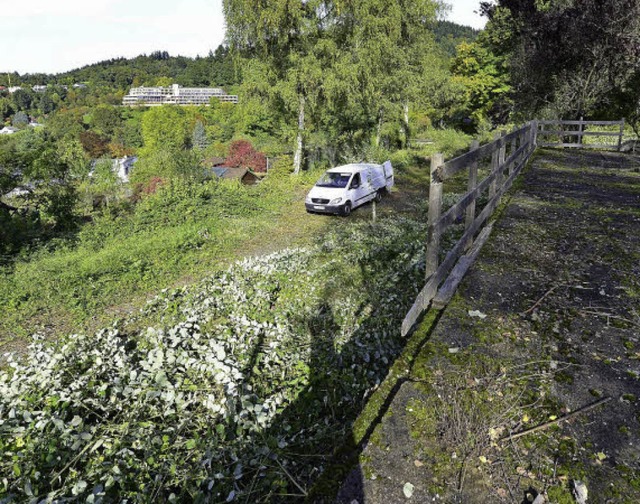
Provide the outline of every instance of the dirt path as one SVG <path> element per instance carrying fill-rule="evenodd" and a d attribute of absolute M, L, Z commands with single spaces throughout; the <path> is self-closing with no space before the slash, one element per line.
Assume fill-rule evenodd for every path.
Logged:
<path fill-rule="evenodd" d="M 413 338 L 423 338 L 418 356 L 408 361 L 407 371 L 397 383 L 392 401 L 366 443 L 358 467 L 349 474 L 338 496 L 338 502 L 366 504 L 410 502 L 505 503 L 531 502 L 538 493 L 544 493 L 549 502 L 573 503 L 572 489 L 583 481 L 589 492 L 589 503 L 640 503 L 640 158 L 610 153 L 565 151 L 540 151 L 524 174 L 480 258 L 434 326 L 426 321 Z M 609 401 L 564 422 L 552 423 L 556 419 L 607 397 Z M 508 436 L 543 424 L 545 428 L 516 439 Z"/>

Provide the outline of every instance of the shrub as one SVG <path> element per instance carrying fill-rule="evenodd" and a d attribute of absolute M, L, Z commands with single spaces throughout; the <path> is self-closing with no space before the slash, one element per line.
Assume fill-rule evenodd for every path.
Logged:
<path fill-rule="evenodd" d="M 229 153 L 225 161 L 225 164 L 230 167 L 237 167 L 248 168 L 256 172 L 266 172 L 266 156 L 262 153 L 255 150 L 249 141 L 245 140 L 234 140 L 229 147 Z"/>
<path fill-rule="evenodd" d="M 406 150 L 400 150 L 393 152 L 390 156 L 390 160 L 394 169 L 401 169 L 405 168 L 413 162 L 413 157 L 412 153 Z"/>

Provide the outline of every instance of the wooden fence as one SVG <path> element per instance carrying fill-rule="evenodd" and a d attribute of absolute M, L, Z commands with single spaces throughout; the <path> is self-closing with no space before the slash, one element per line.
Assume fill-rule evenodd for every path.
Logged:
<path fill-rule="evenodd" d="M 441 154 L 435 154 L 431 160 L 431 180 L 429 196 L 428 225 L 428 241 L 426 253 L 426 284 L 402 323 L 402 336 L 406 335 L 432 302 L 442 305 L 446 303 L 490 232 L 490 227 L 482 228 L 496 208 L 502 195 L 509 189 L 535 149 L 538 126 L 535 120 L 508 134 L 497 134 L 493 142 L 480 147 L 477 141 L 473 142 L 470 152 L 446 162 Z M 454 205 L 443 212 L 443 183 L 464 170 L 468 173 L 467 190 Z M 446 230 L 460 221 L 464 218 L 464 233 L 441 260 L 441 239 Z M 478 182 L 479 166 L 491 158 L 487 176 Z M 480 210 L 478 200 L 486 191 L 489 199 Z"/>
<path fill-rule="evenodd" d="M 582 148 L 609 149 L 621 150 L 625 123 L 623 119 L 619 121 L 588 121 L 534 120 L 508 134 L 497 133 L 492 142 L 480 147 L 478 142 L 474 141 L 469 152 L 446 162 L 441 154 L 433 155 L 431 161 L 431 179 L 429 195 L 428 226 L 426 257 L 426 283 L 403 321 L 401 332 L 404 337 L 410 331 L 424 311 L 432 304 L 439 307 L 446 305 L 454 293 L 456 287 L 475 258 L 491 231 L 490 225 L 483 228 L 498 205 L 501 197 L 510 187 L 537 147 Z M 461 196 L 455 204 L 443 212 L 443 194 L 444 182 L 467 169 L 467 192 Z M 461 223 L 464 215 L 464 230 L 458 241 L 445 253 L 441 248 L 442 235 L 453 226 Z M 615 143 L 602 143 L 586 144 L 582 141 L 589 136 L 617 138 Z M 490 157 L 490 162 L 485 178 L 478 182 L 479 164 L 485 164 Z M 588 131 L 589 126 L 609 127 L 609 131 Z M 487 202 L 479 209 L 479 200 L 486 191 L 488 195 Z M 572 137 L 578 138 L 575 142 L 569 141 Z"/>
<path fill-rule="evenodd" d="M 542 121 L 538 121 L 539 128 L 537 135 L 540 139 L 538 146 L 543 147 L 613 149 L 621 151 L 625 122 L 623 118 L 621 121 L 587 121 L 583 120 L 575 121 L 550 120 Z M 585 137 L 608 137 L 615 138 L 614 143 L 584 143 Z M 590 131 L 586 129 L 589 126 L 599 126 L 612 127 L 617 129 L 617 131 Z"/>

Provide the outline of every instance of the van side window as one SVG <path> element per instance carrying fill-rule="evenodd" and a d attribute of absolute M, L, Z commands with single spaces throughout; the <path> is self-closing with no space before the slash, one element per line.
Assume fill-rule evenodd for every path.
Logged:
<path fill-rule="evenodd" d="M 352 188 L 360 185 L 360 174 L 358 173 L 354 174 L 350 187 Z"/>

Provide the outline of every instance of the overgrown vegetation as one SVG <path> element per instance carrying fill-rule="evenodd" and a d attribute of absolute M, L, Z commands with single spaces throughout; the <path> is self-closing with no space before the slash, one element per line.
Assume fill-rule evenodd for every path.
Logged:
<path fill-rule="evenodd" d="M 316 174 L 311 173 L 299 179 L 274 178 L 255 188 L 249 188 L 232 181 L 197 182 L 176 180 L 158 187 L 156 193 L 144 197 L 132 210 L 126 201 L 118 202 L 95 214 L 93 221 L 66 238 L 59 237 L 30 253 L 25 252 L 22 258 L 15 258 L 3 268 L 0 286 L 0 303 L 3 313 L 0 329 L 3 340 L 26 335 L 58 320 L 81 322 L 95 317 L 109 306 L 127 304 L 144 295 L 159 290 L 183 278 L 206 274 L 209 268 L 229 259 L 251 236 L 278 225 L 278 216 L 289 211 L 300 189 L 308 186 Z"/>
<path fill-rule="evenodd" d="M 117 326 L 93 334 L 69 336 L 50 346 L 36 340 L 21 363 L 10 361 L 10 370 L 0 375 L 1 482 L 0 493 L 12 500 L 29 498 L 79 498 L 99 501 L 146 495 L 149 501 L 220 500 L 250 497 L 253 502 L 268 502 L 303 492 L 348 428 L 371 387 L 379 383 L 402 346 L 398 329 L 401 317 L 415 295 L 422 275 L 424 224 L 395 218 L 372 224 L 342 225 L 315 246 L 291 250 L 240 262 L 188 288 L 165 292 L 145 306 L 142 317 L 155 313 L 164 321 L 154 327 L 128 333 Z"/>

